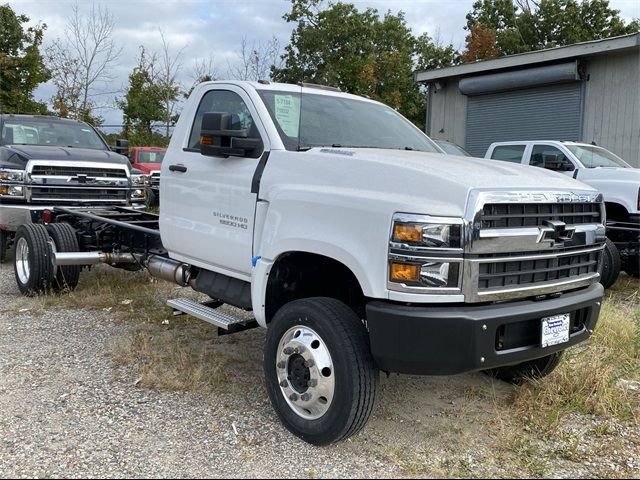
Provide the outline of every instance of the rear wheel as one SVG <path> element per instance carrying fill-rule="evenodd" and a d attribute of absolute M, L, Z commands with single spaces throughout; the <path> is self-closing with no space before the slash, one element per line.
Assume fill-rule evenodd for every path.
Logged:
<path fill-rule="evenodd" d="M 17 284 L 21 293 L 28 296 L 48 292 L 53 282 L 54 272 L 52 260 L 52 244 L 46 229 L 43 225 L 35 224 L 24 224 L 18 228 L 15 238 L 15 248 L 14 271 Z"/>
<path fill-rule="evenodd" d="M 621 262 L 620 255 L 617 248 L 613 242 L 607 238 L 605 243 L 605 247 L 603 253 L 603 261 L 601 278 L 600 282 L 605 289 L 610 287 L 614 284 L 618 277 L 621 269 Z"/>
<path fill-rule="evenodd" d="M 559 352 L 534 360 L 533 360 L 514 365 L 485 370 L 484 373 L 491 376 L 512 384 L 520 384 L 527 380 L 538 379 L 542 378 L 550 374 L 558 365 L 561 359 L 563 352 Z"/>
<path fill-rule="evenodd" d="M 640 258 L 636 255 L 637 256 L 627 257 L 622 268 L 630 276 L 636 278 L 640 277 Z"/>
<path fill-rule="evenodd" d="M 56 223 L 47 225 L 46 229 L 54 244 L 56 252 L 77 252 L 80 250 L 75 230 L 68 223 Z M 54 267 L 54 276 L 53 289 L 60 290 L 67 289 L 71 290 L 75 289 L 78 283 L 81 269 L 82 267 L 75 265 L 65 266 Z"/>
<path fill-rule="evenodd" d="M 373 409 L 378 383 L 378 371 L 371 355 L 366 329 L 356 314 L 345 304 L 330 298 L 310 298 L 291 302 L 280 309 L 269 326 L 265 345 L 264 368 L 268 393 L 273 406 L 286 428 L 305 441 L 317 445 L 324 445 L 344 439 L 358 432 L 366 423 Z"/>

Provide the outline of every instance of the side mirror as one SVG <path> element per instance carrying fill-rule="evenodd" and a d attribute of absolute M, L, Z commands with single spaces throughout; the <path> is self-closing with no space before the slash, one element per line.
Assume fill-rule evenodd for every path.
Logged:
<path fill-rule="evenodd" d="M 128 151 L 129 147 L 128 146 L 128 140 L 124 139 L 119 139 L 116 141 L 116 145 L 113 150 L 117 152 L 118 153 L 125 155 Z"/>
<path fill-rule="evenodd" d="M 232 129 L 232 115 L 227 112 L 210 112 L 204 114 L 201 123 L 200 146 L 200 151 L 202 155 L 213 156 L 221 156 L 226 157 L 231 156 L 246 157 L 250 155 L 261 146 L 261 139 L 249 138 L 247 129 Z"/>

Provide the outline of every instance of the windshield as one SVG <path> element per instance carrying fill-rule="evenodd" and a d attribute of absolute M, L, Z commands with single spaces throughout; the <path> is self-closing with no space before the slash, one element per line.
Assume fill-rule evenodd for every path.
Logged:
<path fill-rule="evenodd" d="M 420 130 L 389 107 L 379 104 L 355 99 L 329 95 L 260 90 L 259 94 L 266 105 L 287 150 L 320 146 L 373 148 L 418 150 L 429 152 L 440 152 Z"/>
<path fill-rule="evenodd" d="M 92 127 L 84 123 L 79 122 L 59 121 L 55 119 L 49 120 L 45 118 L 27 118 L 23 119 L 9 118 L 2 125 L 1 139 L 0 143 L 10 145 L 23 145 L 56 146 L 82 148 L 90 149 L 107 150 L 107 147 L 100 137 Z"/>
<path fill-rule="evenodd" d="M 566 146 L 586 168 L 607 167 L 615 167 L 630 168 L 630 165 L 614 154 L 603 148 L 595 146 L 577 145 L 573 145 L 567 144 Z"/>
<path fill-rule="evenodd" d="M 161 163 L 164 157 L 165 153 L 164 151 L 139 151 L 137 157 L 137 163 Z"/>
<path fill-rule="evenodd" d="M 437 145 L 449 155 L 466 156 L 472 156 L 461 147 L 455 144 L 449 142 L 443 141 L 436 141 Z"/>

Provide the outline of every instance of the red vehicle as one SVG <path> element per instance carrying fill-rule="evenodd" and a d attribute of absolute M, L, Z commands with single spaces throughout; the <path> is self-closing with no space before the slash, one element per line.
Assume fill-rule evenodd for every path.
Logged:
<path fill-rule="evenodd" d="M 161 163 L 166 152 L 167 148 L 155 147 L 133 147 L 129 149 L 129 157 L 132 167 L 140 170 L 145 174 L 150 174 L 155 171 L 159 171 L 161 168 Z"/>
<path fill-rule="evenodd" d="M 147 191 L 147 203 L 150 205 L 157 205 L 159 198 L 159 189 L 161 164 L 167 149 L 160 147 L 133 147 L 129 149 L 129 157 L 132 168 L 138 169 L 148 176 Z"/>

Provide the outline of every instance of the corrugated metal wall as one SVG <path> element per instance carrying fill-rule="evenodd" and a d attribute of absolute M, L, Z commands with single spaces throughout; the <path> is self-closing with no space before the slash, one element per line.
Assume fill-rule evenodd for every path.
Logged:
<path fill-rule="evenodd" d="M 564 84 L 555 85 L 474 96 L 468 97 L 466 137 L 465 147 L 473 156 L 484 156 L 491 142 L 527 140 L 579 140 L 581 136 L 581 81 Z"/>
<path fill-rule="evenodd" d="M 586 65 L 589 80 L 586 84 L 583 137 L 584 141 L 589 142 L 593 141 L 617 154 L 635 167 L 640 167 L 640 50 L 630 51 L 591 58 Z"/>

